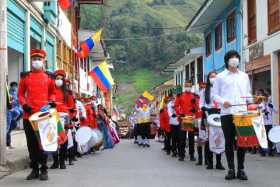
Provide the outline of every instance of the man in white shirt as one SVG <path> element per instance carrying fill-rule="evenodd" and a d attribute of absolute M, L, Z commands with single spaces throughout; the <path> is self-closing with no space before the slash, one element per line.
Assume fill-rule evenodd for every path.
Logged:
<path fill-rule="evenodd" d="M 222 72 L 218 74 L 213 87 L 213 99 L 218 102 L 221 107 L 221 116 L 222 128 L 224 133 L 225 139 L 225 148 L 227 160 L 228 165 L 229 169 L 228 173 L 225 177 L 226 180 L 231 180 L 236 177 L 235 172 L 234 158 L 235 130 L 235 126 L 233 122 L 233 115 L 234 113 L 247 110 L 246 106 L 247 102 L 246 98 L 251 98 L 251 90 L 249 78 L 247 74 L 239 70 L 238 68 L 240 61 L 240 56 L 237 51 L 232 50 L 227 52 L 224 58 L 225 64 L 226 69 Z M 241 180 L 248 180 L 247 176 L 244 170 L 245 150 L 244 148 L 238 147 L 237 152 L 238 167 L 237 178 Z"/>

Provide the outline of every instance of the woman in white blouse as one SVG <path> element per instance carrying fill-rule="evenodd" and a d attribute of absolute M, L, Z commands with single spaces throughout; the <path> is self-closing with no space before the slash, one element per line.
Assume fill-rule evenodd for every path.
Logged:
<path fill-rule="evenodd" d="M 212 91 L 212 87 L 216 77 L 217 73 L 213 71 L 214 72 L 210 72 L 207 77 L 207 82 L 205 90 L 203 90 L 200 94 L 200 107 L 203 112 L 203 117 L 201 127 L 206 129 L 204 122 L 205 120 L 206 122 L 206 112 L 208 115 L 218 113 L 220 112 L 220 110 L 217 103 L 214 101 L 211 93 Z M 208 140 L 205 144 L 205 151 L 207 162 L 206 160 L 207 165 L 207 169 L 213 169 L 213 152 L 210 151 L 209 146 L 209 142 Z M 222 165 L 221 160 L 221 154 L 217 154 L 216 157 L 216 169 L 222 170 L 226 170 L 225 169 Z"/>

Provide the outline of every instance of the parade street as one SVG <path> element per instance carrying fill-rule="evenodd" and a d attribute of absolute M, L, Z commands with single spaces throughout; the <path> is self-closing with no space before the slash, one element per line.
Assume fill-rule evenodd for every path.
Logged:
<path fill-rule="evenodd" d="M 119 187 L 141 187 L 145 186 L 150 187 L 180 187 L 185 186 L 206 187 L 247 186 L 261 187 L 268 186 L 279 186 L 279 169 L 280 171 L 279 157 L 271 158 L 266 157 L 264 158 L 257 155 L 247 155 L 247 169 L 249 180 L 244 182 L 239 180 L 229 181 L 224 180 L 225 171 L 215 171 L 217 170 L 208 171 L 203 167 L 199 167 L 187 160 L 184 162 L 179 162 L 177 159 L 171 158 L 161 151 L 161 144 L 156 142 L 152 143 L 152 147 L 148 149 L 140 148 L 136 147 L 131 141 L 123 140 L 115 149 L 96 153 L 97 154 L 88 155 L 79 160 L 78 164 L 66 170 L 49 170 L 49 174 L 50 180 L 45 182 L 37 181 L 28 181 L 24 180 L 29 171 L 27 170 L 13 174 L 5 178 L 0 181 L 0 186 L 7 187 L 28 186 L 55 186 L 59 187 L 66 186 L 85 187 L 89 186 L 100 187 L 106 187 L 110 186 Z"/>

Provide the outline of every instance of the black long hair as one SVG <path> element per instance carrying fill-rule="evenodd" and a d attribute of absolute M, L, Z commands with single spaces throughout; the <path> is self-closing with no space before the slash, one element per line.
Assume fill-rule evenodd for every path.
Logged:
<path fill-rule="evenodd" d="M 211 87 L 213 86 L 210 81 L 210 75 L 214 73 L 217 74 L 215 71 L 212 71 L 208 73 L 207 77 L 207 81 L 205 91 L 205 100 L 206 104 L 210 104 L 211 102 Z"/>

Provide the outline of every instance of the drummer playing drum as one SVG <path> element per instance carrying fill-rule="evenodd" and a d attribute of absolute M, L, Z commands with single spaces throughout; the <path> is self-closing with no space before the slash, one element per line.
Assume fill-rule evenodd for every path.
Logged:
<path fill-rule="evenodd" d="M 46 60 L 46 52 L 41 49 L 33 49 L 31 52 L 31 71 L 22 74 L 19 85 L 18 95 L 20 104 L 23 106 L 24 113 L 23 120 L 24 129 L 26 136 L 29 155 L 31 161 L 30 166 L 32 168 L 32 172 L 27 176 L 26 180 L 32 180 L 38 178 L 41 180 L 48 180 L 47 165 L 47 155 L 43 153 L 43 149 L 40 149 L 40 143 L 36 136 L 35 132 L 32 127 L 30 121 L 27 119 L 34 113 L 40 111 L 40 108 L 48 104 L 54 95 L 54 91 L 55 87 L 54 82 L 48 74 L 44 71 L 44 67 Z M 41 172 L 39 176 L 39 164 L 41 164 Z"/>
<path fill-rule="evenodd" d="M 231 180 L 236 177 L 234 161 L 234 145 L 236 132 L 235 130 L 235 126 L 233 122 L 233 114 L 242 111 L 246 111 L 246 104 L 248 101 L 243 96 L 250 98 L 251 94 L 251 90 L 249 78 L 247 74 L 239 70 L 238 65 L 239 67 L 240 61 L 240 56 L 237 51 L 232 50 L 227 52 L 224 58 L 225 64 L 226 69 L 217 76 L 213 86 L 213 96 L 214 100 L 218 102 L 221 106 L 221 118 L 222 128 L 224 133 L 225 139 L 225 149 L 228 166 L 229 170 L 227 175 L 225 177 L 226 180 Z M 247 176 L 244 170 L 245 152 L 245 148 L 238 147 L 237 152 L 238 168 L 237 174 L 237 178 L 241 180 L 248 180 Z"/>

